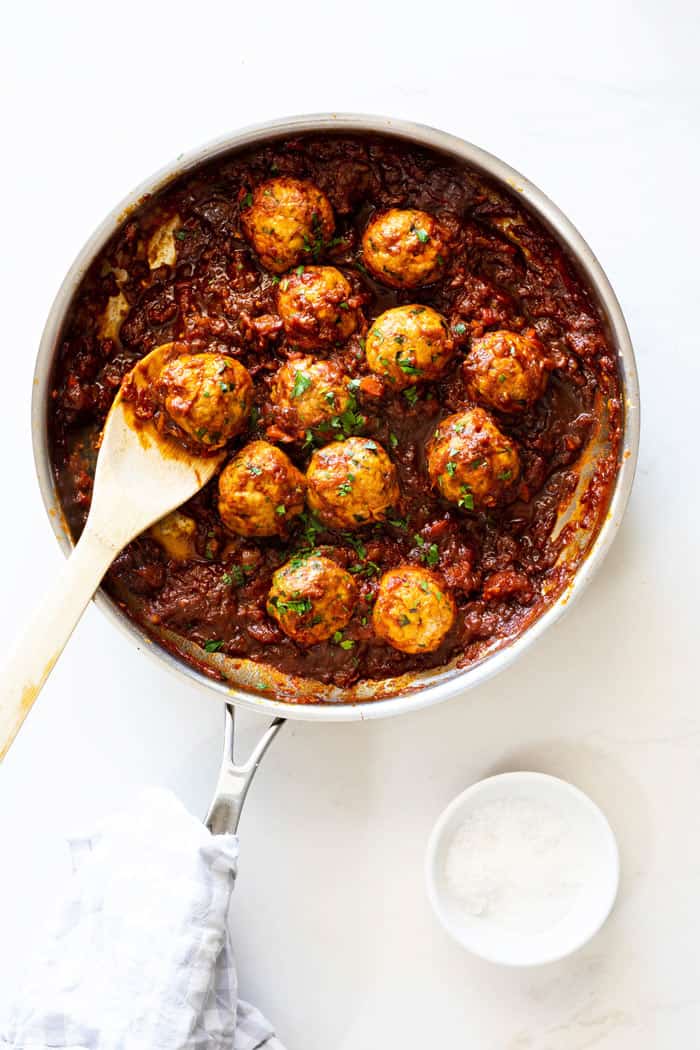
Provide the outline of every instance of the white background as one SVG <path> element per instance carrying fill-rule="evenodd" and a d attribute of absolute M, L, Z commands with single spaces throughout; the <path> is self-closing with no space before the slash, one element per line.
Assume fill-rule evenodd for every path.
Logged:
<path fill-rule="evenodd" d="M 528 175 L 571 217 L 598 255 L 619 296 L 635 342 L 642 388 L 643 428 L 640 466 L 627 518 L 605 568 L 570 614 L 512 668 L 463 699 L 395 721 L 342 725 L 288 724 L 260 770 L 242 824 L 242 861 L 232 917 L 244 993 L 270 1015 L 290 1050 L 362 1050 L 456 1046 L 472 1050 L 659 1050 L 696 1047 L 700 1025 L 700 712 L 697 679 L 698 501 L 698 195 L 700 191 L 698 15 L 692 0 L 590 0 L 585 4 L 503 2 L 323 3 L 31 3 L 6 4 L 0 35 L 4 154 L 0 172 L 0 293 L 2 305 L 2 635 L 12 635 L 62 561 L 38 496 L 30 448 L 29 403 L 35 353 L 49 304 L 71 260 L 102 216 L 138 181 L 182 151 L 241 125 L 290 113 L 348 110 L 384 113 L 432 124 L 482 145 Z M 0 998 L 3 1004 L 69 871 L 63 835 L 112 809 L 143 782 L 170 786 L 196 814 L 206 810 L 218 760 L 222 714 L 215 697 L 147 662 L 90 607 L 0 774 Z M 465 955 L 436 925 L 423 892 L 422 865 L 426 836 L 443 806 L 468 783 L 493 771 L 528 767 L 564 776 L 586 790 L 606 810 L 619 838 L 624 872 L 618 906 L 600 936 L 571 960 L 526 973 L 501 969 Z M 260 723 L 245 715 L 241 743 L 252 742 Z"/>

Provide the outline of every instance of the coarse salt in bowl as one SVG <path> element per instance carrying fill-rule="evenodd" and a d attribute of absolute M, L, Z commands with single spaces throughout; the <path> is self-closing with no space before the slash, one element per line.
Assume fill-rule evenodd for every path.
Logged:
<path fill-rule="evenodd" d="M 513 772 L 490 777 L 467 788 L 443 812 L 430 835 L 426 859 L 426 878 L 428 897 L 441 924 L 464 948 L 490 961 L 515 966 L 537 965 L 561 959 L 581 947 L 599 930 L 612 909 L 619 883 L 619 856 L 614 835 L 602 811 L 581 790 L 556 777 L 534 772 Z"/>

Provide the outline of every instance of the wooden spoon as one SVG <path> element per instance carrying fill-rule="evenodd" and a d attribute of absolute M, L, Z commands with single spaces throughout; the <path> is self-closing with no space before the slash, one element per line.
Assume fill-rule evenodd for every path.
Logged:
<path fill-rule="evenodd" d="M 79 541 L 13 650 L 4 669 L 0 702 L 0 757 L 2 761 L 82 614 L 114 558 L 133 538 L 195 494 L 209 481 L 225 457 L 225 450 L 201 457 L 185 450 L 177 441 L 158 432 L 152 423 L 137 420 L 131 402 L 123 399 L 124 386 L 130 381 L 138 390 L 151 386 L 165 363 L 177 353 L 172 343 L 163 345 L 142 359 L 123 381 L 106 420 L 97 461 L 90 513 Z"/>

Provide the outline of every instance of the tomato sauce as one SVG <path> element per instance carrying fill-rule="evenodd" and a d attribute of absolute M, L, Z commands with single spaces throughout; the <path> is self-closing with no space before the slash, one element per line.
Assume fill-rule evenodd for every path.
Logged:
<path fill-rule="evenodd" d="M 259 182 L 278 174 L 313 180 L 324 191 L 336 212 L 336 236 L 313 259 L 340 268 L 361 303 L 362 325 L 344 344 L 321 353 L 336 358 L 359 383 L 352 406 L 333 423 L 337 437 L 363 434 L 382 443 L 397 467 L 402 499 L 390 521 L 349 534 L 325 529 L 307 512 L 285 539 L 251 540 L 228 533 L 216 512 L 216 479 L 181 509 L 195 524 L 190 557 L 173 559 L 149 533 L 132 542 L 115 561 L 103 585 L 147 631 L 162 626 L 205 648 L 341 687 L 440 666 L 455 658 L 465 666 L 493 643 L 517 635 L 560 594 L 577 566 L 557 563 L 567 533 L 551 539 L 558 513 L 578 484 L 580 461 L 605 405 L 611 421 L 608 456 L 599 466 L 586 494 L 586 514 L 594 532 L 605 516 L 617 468 L 621 425 L 620 386 L 616 358 L 588 289 L 551 234 L 529 213 L 518 196 L 439 153 L 378 136 L 305 135 L 229 155 L 181 177 L 135 207 L 92 265 L 75 296 L 55 363 L 49 413 L 53 464 L 66 519 L 77 537 L 89 512 L 96 445 L 108 410 L 125 373 L 152 348 L 175 339 L 188 352 L 215 350 L 235 356 L 254 377 L 255 417 L 247 433 L 229 445 L 232 453 L 248 440 L 283 435 L 285 421 L 270 397 L 272 375 L 294 348 L 285 337 L 276 309 L 277 278 L 263 270 L 241 235 L 240 205 Z M 500 428 L 516 442 L 523 469 L 516 501 L 480 514 L 448 505 L 429 487 L 424 446 L 440 420 L 468 404 L 460 366 L 473 337 L 499 329 L 534 329 L 555 364 L 546 392 L 533 408 L 515 416 L 494 414 Z M 284 634 L 264 609 L 272 574 L 295 550 L 321 549 L 354 575 L 361 598 L 340 644 L 333 639 L 303 649 Z M 362 341 L 373 318 L 389 307 L 414 302 L 431 306 L 445 316 L 458 349 L 445 379 L 403 392 L 384 391 L 367 370 Z M 381 573 L 403 562 L 425 565 L 443 576 L 457 603 L 456 624 L 437 651 L 413 656 L 394 650 L 372 634 L 371 611 Z M 410 206 L 435 214 L 450 232 L 452 247 L 439 282 L 410 291 L 387 288 L 370 277 L 362 263 L 360 236 L 374 210 Z M 170 257 L 157 258 L 152 237 L 179 216 Z M 312 438 L 283 446 L 302 472 L 315 445 Z"/>

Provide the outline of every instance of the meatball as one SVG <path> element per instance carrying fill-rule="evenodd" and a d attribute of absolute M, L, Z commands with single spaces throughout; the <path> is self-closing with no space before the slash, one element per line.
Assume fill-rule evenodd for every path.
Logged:
<path fill-rule="evenodd" d="M 383 447 L 372 439 L 353 437 L 326 446 L 313 454 L 307 471 L 308 503 L 325 525 L 339 529 L 355 529 L 369 523 L 383 521 L 390 510 L 398 504 L 399 490 L 395 467 Z"/>
<path fill-rule="evenodd" d="M 444 498 L 467 510 L 489 508 L 513 499 L 520 472 L 520 463 L 517 450 L 513 442 L 500 431 L 489 414 L 481 408 L 476 407 L 453 414 L 442 421 L 428 444 L 427 453 L 428 470 L 432 483 Z"/>
<path fill-rule="evenodd" d="M 301 261 L 318 253 L 332 236 L 335 228 L 333 212 L 327 197 L 313 183 L 289 177 L 279 177 L 265 182 L 257 187 L 250 198 L 250 206 L 243 208 L 241 218 L 244 235 L 255 250 L 263 266 L 274 273 L 282 273 Z"/>
<path fill-rule="evenodd" d="M 522 335 L 508 330 L 501 330 L 488 333 L 473 341 L 464 366 L 465 379 L 470 396 L 493 409 L 508 413 L 520 412 L 531 406 L 543 395 L 552 365 L 545 352 L 544 348 L 532 330 Z"/>
<path fill-rule="evenodd" d="M 402 210 L 393 208 L 375 215 L 366 228 L 361 241 L 365 265 L 379 281 L 394 288 L 409 288 L 431 283 L 439 277 L 446 257 L 447 250 L 446 235 L 438 221 L 428 213 L 412 209 Z"/>
<path fill-rule="evenodd" d="M 284 633 L 302 645 L 309 646 L 327 639 L 346 626 L 352 615 L 357 598 L 357 589 L 352 576 L 333 561 L 325 556 L 312 554 L 308 556 L 295 556 L 274 573 L 267 603 L 267 612 L 278 622 Z"/>
<path fill-rule="evenodd" d="M 250 374 L 237 360 L 224 354 L 207 352 L 198 354 L 184 354 L 169 361 L 159 373 L 157 388 L 167 415 L 191 438 L 199 444 L 210 449 L 220 448 L 244 429 L 247 424 L 252 406 L 253 384 Z"/>
<path fill-rule="evenodd" d="M 404 564 L 385 573 L 380 580 L 378 595 L 373 609 L 372 622 L 375 633 L 394 648 L 409 654 L 431 652 L 437 649 L 453 625 L 456 613 L 455 602 L 450 592 L 436 575 L 423 568 Z"/>
<path fill-rule="evenodd" d="M 401 389 L 424 380 L 435 380 L 443 374 L 452 356 L 454 347 L 445 319 L 430 307 L 413 304 L 396 307 L 381 314 L 374 322 L 367 335 L 365 351 L 368 364 L 372 371 L 387 378 L 395 389 Z"/>
<path fill-rule="evenodd" d="M 349 379 L 338 363 L 328 360 L 318 360 L 308 356 L 297 356 L 289 359 L 277 372 L 272 380 L 271 395 L 276 408 L 286 412 L 293 412 L 303 430 L 330 427 L 330 420 L 344 412 L 352 402 L 348 385 Z"/>
<path fill-rule="evenodd" d="M 219 477 L 218 490 L 219 495 L 218 508 L 221 519 L 231 531 L 246 537 L 262 537 L 287 534 L 289 520 L 303 512 L 305 495 L 304 477 L 280 449 L 264 441 L 253 441 L 240 450 L 226 466 Z"/>
<path fill-rule="evenodd" d="M 326 266 L 309 266 L 298 270 L 280 281 L 278 296 L 278 309 L 288 340 L 303 349 L 310 349 L 344 342 L 357 328 L 357 310 L 347 302 L 352 294 L 351 286 L 341 272 L 334 267 Z"/>

